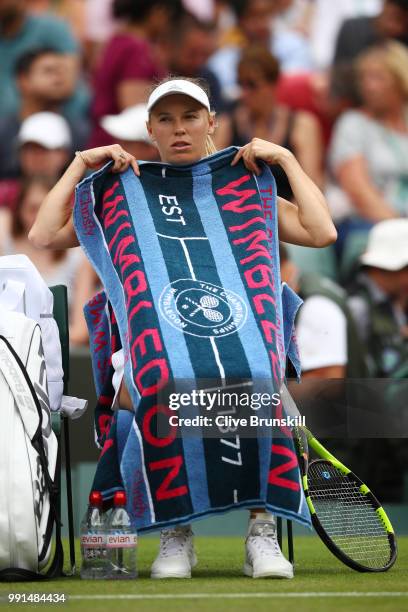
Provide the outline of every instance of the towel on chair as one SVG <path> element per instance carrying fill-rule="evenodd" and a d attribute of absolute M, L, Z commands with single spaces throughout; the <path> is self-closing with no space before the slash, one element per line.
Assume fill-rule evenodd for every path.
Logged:
<path fill-rule="evenodd" d="M 290 431 L 282 426 L 278 439 L 272 438 L 272 428 L 248 438 L 227 433 L 219 438 L 185 435 L 182 428 L 172 427 L 167 437 L 158 437 L 153 426 L 158 413 L 172 414 L 168 407 L 157 402 L 162 389 L 180 380 L 211 380 L 221 389 L 236 379 L 268 381 L 272 393 L 280 393 L 288 354 L 298 367 L 292 327 L 300 299 L 286 286 L 280 287 L 276 186 L 271 172 L 264 163 L 259 178 L 247 170 L 241 160 L 235 167 L 230 166 L 237 149 L 233 146 L 189 166 L 173 166 L 162 163 L 140 162 L 141 176 L 137 177 L 131 168 L 121 174 L 110 173 L 110 164 L 86 178 L 77 186 L 74 213 L 74 222 L 79 241 L 101 279 L 116 321 L 125 357 L 124 377 L 135 409 L 134 414 L 121 410 L 116 414 L 108 448 L 103 450 L 103 465 L 117 461 L 128 496 L 128 510 L 138 530 L 147 530 L 189 521 L 214 513 L 245 507 L 265 507 L 272 513 L 310 525 L 310 518 L 300 484 L 300 476 Z M 96 479 L 106 499 L 113 494 L 112 477 L 104 488 L 104 469 L 98 469 Z M 110 325 L 105 300 L 101 308 L 107 331 Z M 284 416 L 282 404 L 272 408 L 274 417 Z M 191 405 L 183 411 L 184 417 L 196 415 Z"/>

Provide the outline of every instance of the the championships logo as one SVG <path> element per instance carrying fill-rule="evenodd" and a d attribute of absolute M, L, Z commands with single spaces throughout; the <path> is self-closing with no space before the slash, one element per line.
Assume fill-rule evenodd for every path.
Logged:
<path fill-rule="evenodd" d="M 185 279 L 178 279 L 165 287 L 161 294 L 159 303 L 161 313 L 166 320 L 174 327 L 185 333 L 200 337 L 216 337 L 225 336 L 235 332 L 245 323 L 247 316 L 247 308 L 245 302 L 236 293 L 219 286 L 199 280 Z"/>

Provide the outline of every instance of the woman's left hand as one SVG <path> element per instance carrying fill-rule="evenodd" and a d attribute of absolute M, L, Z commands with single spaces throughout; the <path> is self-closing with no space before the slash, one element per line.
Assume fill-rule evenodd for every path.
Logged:
<path fill-rule="evenodd" d="M 233 160 L 231 164 L 233 166 L 242 158 L 247 169 L 259 175 L 261 171 L 256 161 L 258 158 L 269 164 L 282 164 L 292 156 L 292 154 L 288 149 L 270 142 L 257 138 L 253 138 L 250 143 L 240 148 Z"/>

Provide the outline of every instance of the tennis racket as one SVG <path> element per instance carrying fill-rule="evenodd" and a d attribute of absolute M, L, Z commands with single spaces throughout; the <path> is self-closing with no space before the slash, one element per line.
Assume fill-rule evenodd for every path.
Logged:
<path fill-rule="evenodd" d="M 395 535 L 391 524 L 382 506 L 367 486 L 350 470 L 339 461 L 304 427 L 296 427 L 292 430 L 301 470 L 303 488 L 314 528 L 324 543 L 335 556 L 350 568 L 362 572 L 383 572 L 391 568 L 397 558 L 397 547 Z M 319 458 L 309 462 L 309 446 Z"/>

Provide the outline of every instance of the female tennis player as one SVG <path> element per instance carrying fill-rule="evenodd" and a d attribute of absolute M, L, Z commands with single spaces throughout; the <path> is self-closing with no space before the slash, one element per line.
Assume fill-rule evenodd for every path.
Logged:
<path fill-rule="evenodd" d="M 162 161 L 169 164 L 188 165 L 216 152 L 211 136 L 215 129 L 215 115 L 211 112 L 208 95 L 201 85 L 189 79 L 170 79 L 157 86 L 150 95 L 147 105 L 148 117 L 147 126 L 150 136 L 157 147 Z M 241 157 L 248 170 L 258 175 L 260 170 L 257 160 L 262 160 L 268 164 L 279 164 L 287 176 L 297 204 L 278 197 L 278 220 L 279 236 L 282 241 L 310 247 L 323 247 L 334 242 L 337 235 L 324 197 L 318 188 L 302 169 L 292 153 L 282 147 L 255 137 L 251 142 L 240 148 L 232 162 L 233 166 Z M 123 172 L 131 166 L 138 177 L 141 171 L 135 158 L 117 144 L 78 152 L 65 173 L 45 198 L 29 236 L 30 240 L 39 248 L 65 248 L 77 246 L 79 242 L 75 233 L 72 219 L 73 191 L 88 170 L 97 168 L 108 161 L 113 160 L 112 172 Z M 246 544 L 245 574 L 254 577 L 270 577 L 293 578 L 292 565 L 285 559 L 278 545 L 274 517 L 263 509 L 251 509 Z M 197 563 L 193 545 L 193 535 L 190 524 L 161 530 L 160 551 L 152 567 L 152 578 L 178 577 L 183 578 L 191 577 L 191 569 Z M 133 410 L 128 391 L 122 382 L 119 406 Z"/>

